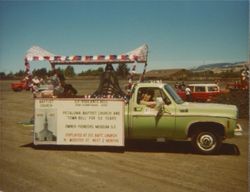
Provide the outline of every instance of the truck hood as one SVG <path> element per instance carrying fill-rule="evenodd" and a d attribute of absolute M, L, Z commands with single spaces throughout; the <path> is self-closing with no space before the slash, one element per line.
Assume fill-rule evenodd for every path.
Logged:
<path fill-rule="evenodd" d="M 184 102 L 184 103 L 178 106 L 176 111 L 177 115 L 182 115 L 187 114 L 185 115 L 204 116 L 225 117 L 235 119 L 237 119 L 238 114 L 238 110 L 236 106 L 234 105 L 221 104 L 209 103 L 194 103 Z"/>

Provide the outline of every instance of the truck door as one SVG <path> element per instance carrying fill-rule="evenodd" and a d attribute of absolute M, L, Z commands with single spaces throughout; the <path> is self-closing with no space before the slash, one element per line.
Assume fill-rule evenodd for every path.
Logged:
<path fill-rule="evenodd" d="M 144 139 L 165 138 L 171 138 L 173 134 L 175 127 L 175 107 L 173 103 L 167 102 L 170 101 L 167 97 L 165 93 L 159 88 L 139 88 L 135 97 L 130 106 L 134 106 L 130 110 L 130 121 L 129 119 L 130 125 L 129 134 L 130 138 Z M 165 103 L 162 110 L 159 112 L 156 105 L 156 98 L 162 98 Z M 148 101 L 141 101 L 147 92 L 153 94 L 152 98 Z"/>

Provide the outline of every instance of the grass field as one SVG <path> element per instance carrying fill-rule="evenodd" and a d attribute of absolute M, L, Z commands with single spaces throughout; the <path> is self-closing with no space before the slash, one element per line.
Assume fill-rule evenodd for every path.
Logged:
<path fill-rule="evenodd" d="M 54 146 L 36 148 L 32 143 L 33 135 L 33 127 L 29 126 L 24 126 L 18 123 L 22 121 L 29 120 L 32 116 L 34 109 L 34 101 L 31 93 L 27 91 L 19 92 L 13 92 L 10 88 L 11 81 L 0 81 L 1 88 L 0 101 L 1 107 L 0 126 L 0 191 L 7 192 L 25 192 L 34 191 L 38 192 L 59 191 L 82 191 L 87 192 L 98 191 L 109 192 L 113 191 L 128 192 L 146 191 L 171 192 L 212 192 L 216 191 L 221 192 L 248 192 L 248 119 L 239 119 L 243 129 L 243 136 L 234 138 L 227 140 L 223 145 L 219 155 L 206 156 L 193 154 L 191 148 L 190 143 L 186 142 L 153 143 L 147 142 L 128 142 L 123 150 L 112 147 Z M 94 92 L 98 85 L 98 81 L 88 80 L 75 80 L 70 81 L 81 94 L 88 94 Z M 123 81 L 121 85 L 122 89 L 127 82 Z"/>

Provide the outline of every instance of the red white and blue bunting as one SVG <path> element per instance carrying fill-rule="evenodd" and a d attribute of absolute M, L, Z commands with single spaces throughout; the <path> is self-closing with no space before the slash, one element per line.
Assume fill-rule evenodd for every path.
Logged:
<path fill-rule="evenodd" d="M 116 63 L 132 63 L 135 61 L 141 62 L 145 62 L 146 61 L 142 58 L 136 55 L 127 55 L 123 54 L 121 55 L 110 55 L 106 56 L 102 55 L 94 56 L 81 56 L 77 55 L 73 56 L 40 56 L 26 57 L 27 61 L 41 61 L 46 60 L 56 64 L 81 64 L 97 64 Z"/>
<path fill-rule="evenodd" d="M 30 72 L 30 61 L 47 61 L 51 63 L 52 69 L 54 69 L 56 64 L 57 65 L 89 65 L 110 64 L 118 64 L 125 63 L 123 64 L 132 63 L 133 65 L 130 74 L 132 80 L 133 75 L 134 76 L 136 68 L 136 64 L 141 63 L 145 63 L 143 74 L 144 76 L 146 69 L 147 64 L 148 46 L 145 44 L 138 48 L 127 53 L 118 55 L 106 55 L 89 56 L 91 55 L 84 56 L 80 55 L 66 56 L 56 55 L 49 52 L 37 46 L 34 46 L 30 48 L 25 56 L 25 63 L 26 73 L 29 74 Z"/>

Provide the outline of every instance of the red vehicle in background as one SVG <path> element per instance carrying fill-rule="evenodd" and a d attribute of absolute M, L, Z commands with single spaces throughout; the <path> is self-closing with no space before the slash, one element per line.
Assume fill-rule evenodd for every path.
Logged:
<path fill-rule="evenodd" d="M 18 82 L 11 83 L 11 86 L 12 90 L 18 92 L 16 91 L 29 90 L 30 89 L 28 85 L 28 81 L 24 79 L 25 80 L 22 80 Z"/>
<path fill-rule="evenodd" d="M 231 90 L 235 90 L 239 89 L 244 90 L 249 90 L 249 75 L 250 77 L 249 70 L 249 69 L 246 65 L 245 67 L 241 72 L 241 76 L 239 81 L 235 81 L 235 82 L 228 83 L 226 88 Z"/>
<path fill-rule="evenodd" d="M 227 89 L 234 90 L 236 89 L 247 90 L 249 89 L 249 82 L 247 81 L 237 81 L 229 83 L 228 83 L 226 87 Z"/>
<path fill-rule="evenodd" d="M 215 97 L 218 95 L 225 93 L 225 91 L 221 91 L 219 86 L 216 84 L 190 84 L 187 86 L 191 91 L 191 101 L 194 102 L 209 102 Z M 185 88 L 183 89 L 178 89 L 177 92 L 178 94 L 183 100 L 187 100 L 186 91 L 185 93 Z"/>

